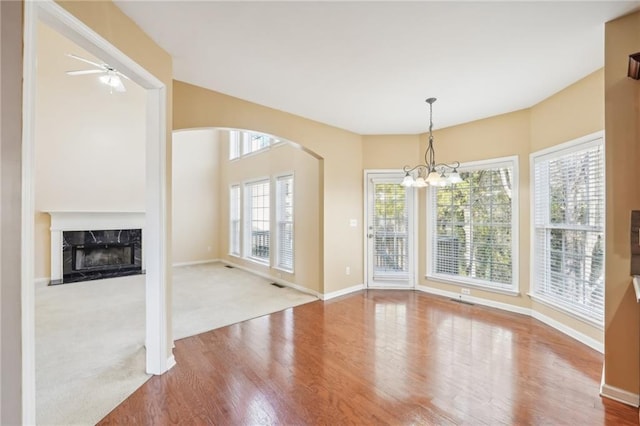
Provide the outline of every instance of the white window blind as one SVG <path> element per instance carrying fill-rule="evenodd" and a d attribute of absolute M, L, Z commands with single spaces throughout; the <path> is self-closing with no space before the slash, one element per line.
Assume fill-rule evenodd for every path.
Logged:
<path fill-rule="evenodd" d="M 277 246 L 276 253 L 276 267 L 292 272 L 294 268 L 294 226 L 293 175 L 281 176 L 276 178 L 276 230 L 277 234 L 276 239 Z"/>
<path fill-rule="evenodd" d="M 430 187 L 429 199 L 430 233 L 430 260 L 428 264 L 428 275 L 433 278 L 510 291 L 517 291 L 517 272 L 515 267 L 517 255 L 517 242 L 513 240 L 517 230 L 517 157 L 464 164 L 457 168 L 464 182 L 446 187 Z"/>
<path fill-rule="evenodd" d="M 240 256 L 240 223 L 241 219 L 240 214 L 240 185 L 233 185 L 230 187 L 229 198 L 229 253 L 232 255 Z"/>
<path fill-rule="evenodd" d="M 231 160 L 239 158 L 241 155 L 240 131 L 234 130 L 229 130 L 229 159 Z"/>
<path fill-rule="evenodd" d="M 244 256 L 263 262 L 269 262 L 270 256 L 270 180 L 265 180 L 248 183 L 245 186 L 246 201 L 245 207 L 247 222 L 245 238 L 246 243 L 245 246 L 247 251 Z"/>
<path fill-rule="evenodd" d="M 532 155 L 533 211 L 533 295 L 560 309 L 601 325 L 603 321 L 604 309 L 604 232 L 605 199 L 604 178 L 605 167 L 603 138 L 573 144 L 554 151 Z"/>

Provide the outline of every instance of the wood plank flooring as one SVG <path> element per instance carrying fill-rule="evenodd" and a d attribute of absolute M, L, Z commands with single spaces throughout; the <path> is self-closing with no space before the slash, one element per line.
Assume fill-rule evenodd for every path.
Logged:
<path fill-rule="evenodd" d="M 638 425 L 638 410 L 598 396 L 603 356 L 532 318 L 477 306 L 471 306 L 413 291 L 364 291 L 327 302 L 315 302 L 178 341 L 174 352 L 178 363 L 168 374 L 153 377 L 99 423 L 160 425 L 183 424 L 250 425 L 263 424 L 298 425 L 384 424 L 441 425 Z"/>

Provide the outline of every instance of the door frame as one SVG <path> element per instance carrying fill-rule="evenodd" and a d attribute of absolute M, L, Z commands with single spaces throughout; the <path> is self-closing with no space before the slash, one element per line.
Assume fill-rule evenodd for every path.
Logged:
<path fill-rule="evenodd" d="M 364 169 L 363 178 L 363 236 L 364 270 L 364 289 L 381 289 L 379 290 L 391 289 L 414 290 L 418 284 L 418 226 L 419 222 L 418 217 L 418 193 L 413 188 L 409 192 L 409 196 L 412 197 L 412 208 L 408 211 L 409 217 L 409 230 L 408 234 L 411 239 L 409 253 L 411 257 L 410 277 L 408 285 L 399 285 L 371 286 L 370 282 L 372 278 L 369 273 L 369 267 L 370 259 L 368 247 L 369 243 L 368 233 L 369 209 L 369 192 L 368 187 L 370 175 L 378 174 L 398 175 L 401 181 L 404 174 L 403 169 Z"/>
<path fill-rule="evenodd" d="M 34 183 L 35 169 L 34 148 L 37 40 L 37 28 L 40 21 L 44 22 L 89 52 L 108 61 L 124 72 L 135 82 L 147 90 L 145 160 L 146 176 L 145 199 L 145 255 L 146 271 L 145 298 L 146 320 L 145 330 L 146 372 L 152 374 L 161 374 L 169 370 L 176 363 L 172 353 L 173 341 L 170 323 L 171 297 L 166 267 L 167 261 L 167 201 L 166 156 L 167 136 L 166 97 L 167 89 L 164 83 L 138 64 L 77 18 L 52 0 L 24 1 L 24 28 L 22 174 L 21 274 L 22 342 L 22 424 L 36 424 L 35 334 L 34 235 L 35 192 Z"/>

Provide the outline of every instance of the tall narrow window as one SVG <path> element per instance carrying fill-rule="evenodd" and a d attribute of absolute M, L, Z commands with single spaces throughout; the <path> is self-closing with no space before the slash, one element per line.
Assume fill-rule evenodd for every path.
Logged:
<path fill-rule="evenodd" d="M 574 314 L 593 323 L 602 325 L 604 312 L 604 219 L 605 213 L 604 166 L 604 141 L 598 136 L 574 142 L 554 149 L 532 154 L 532 164 L 533 240 L 532 270 L 533 296 L 566 312 Z"/>
<path fill-rule="evenodd" d="M 288 175 L 284 176 L 280 176 L 276 178 L 276 241 L 277 246 L 276 253 L 276 267 L 289 271 L 293 271 L 294 267 L 294 230 L 293 175 Z"/>
<path fill-rule="evenodd" d="M 517 290 L 517 272 L 515 267 L 517 256 L 517 243 L 514 238 L 517 227 L 517 157 L 499 159 L 465 164 L 458 168 L 464 182 L 446 187 L 431 187 L 429 196 L 430 204 L 430 260 L 428 264 L 428 274 L 431 278 L 451 281 L 512 292 Z"/>
<path fill-rule="evenodd" d="M 241 155 L 241 132 L 237 130 L 229 130 L 229 159 L 231 160 L 239 158 Z"/>
<path fill-rule="evenodd" d="M 241 221 L 240 198 L 240 185 L 233 185 L 230 187 L 229 198 L 229 252 L 231 255 L 240 256 L 240 225 Z"/>
<path fill-rule="evenodd" d="M 245 184 L 245 188 L 246 200 L 245 207 L 247 222 L 245 238 L 246 242 L 245 246 L 246 250 L 245 256 L 258 261 L 268 263 L 270 258 L 270 182 L 268 179 Z"/>

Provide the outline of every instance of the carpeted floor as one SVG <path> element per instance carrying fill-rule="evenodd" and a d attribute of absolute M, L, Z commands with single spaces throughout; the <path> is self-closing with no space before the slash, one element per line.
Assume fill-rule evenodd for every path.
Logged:
<path fill-rule="evenodd" d="M 37 421 L 39 425 L 95 424 L 150 377 L 145 374 L 144 331 L 144 276 L 136 276 L 36 288 L 36 349 Z M 289 288 L 280 288 L 270 285 L 269 281 L 237 269 L 229 269 L 218 263 L 173 268 L 173 314 L 174 338 L 179 339 L 316 300 L 316 298 Z"/>

